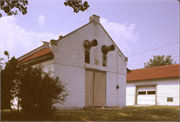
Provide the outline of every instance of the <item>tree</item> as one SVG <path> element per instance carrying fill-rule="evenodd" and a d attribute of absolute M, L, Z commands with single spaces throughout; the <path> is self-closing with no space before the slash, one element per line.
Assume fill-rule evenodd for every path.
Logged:
<path fill-rule="evenodd" d="M 1 109 L 11 109 L 11 104 L 13 103 L 9 102 L 13 99 L 15 84 L 14 82 L 13 82 L 16 77 L 17 67 L 17 59 L 14 57 L 12 57 L 9 61 L 5 63 L 5 68 L 1 70 Z"/>
<path fill-rule="evenodd" d="M 27 13 L 27 9 L 26 5 L 28 5 L 28 0 L 21 0 L 13 1 L 15 0 L 8 1 L 2 0 L 1 3 L 1 10 L 3 10 L 6 14 L 10 16 L 11 15 L 17 15 L 17 10 L 12 10 L 16 8 L 20 10 L 19 11 L 24 15 Z M 69 6 L 73 8 L 75 13 L 78 13 L 79 11 L 80 10 L 84 12 L 89 6 L 87 1 L 86 0 L 83 4 L 82 1 L 83 0 L 66 0 L 66 2 L 64 2 L 65 7 L 66 6 Z M 2 17 L 2 15 L 0 12 L 0 17 Z"/>
<path fill-rule="evenodd" d="M 2 69 L 4 64 L 1 62 L 5 59 L 4 58 L 0 58 L 0 72 L 1 70 Z"/>
<path fill-rule="evenodd" d="M 153 67 L 167 65 L 169 65 L 173 63 L 173 59 L 171 59 L 171 55 L 167 55 L 165 59 L 165 56 L 164 55 L 160 56 L 160 55 L 155 56 L 154 54 L 153 59 L 150 59 L 150 61 L 146 63 L 144 63 L 144 68 Z M 176 63 L 175 61 L 174 63 Z"/>
<path fill-rule="evenodd" d="M 5 68 L 1 70 L 1 109 L 11 109 L 11 105 L 13 104 L 9 102 L 15 98 L 15 97 L 18 98 L 19 104 L 21 106 L 23 114 L 30 119 L 30 118 L 47 116 L 51 115 L 55 108 L 54 104 L 58 103 L 62 103 L 66 101 L 66 96 L 68 95 L 65 90 L 65 84 L 61 81 L 60 81 L 58 77 L 53 77 L 51 72 L 49 71 L 48 73 L 44 72 L 43 67 L 39 65 L 38 67 L 34 67 L 22 65 L 17 65 L 18 61 L 15 57 L 13 57 L 5 63 Z M 9 55 L 6 56 L 10 56 L 8 52 L 4 53 Z"/>
<path fill-rule="evenodd" d="M 22 111 L 29 121 L 30 118 L 39 117 L 39 118 L 43 117 L 47 117 L 52 114 L 52 113 L 55 109 L 55 108 L 54 104 L 58 103 L 62 103 L 65 102 L 67 94 L 65 91 L 65 84 L 60 81 L 58 77 L 52 77 L 51 71 L 47 73 L 43 71 L 43 67 L 40 66 L 36 67 L 31 67 L 29 66 L 25 68 L 20 72 L 19 83 L 19 87 L 18 85 L 19 91 L 20 92 L 16 95 L 20 100 L 20 106 L 22 107 Z"/>
<path fill-rule="evenodd" d="M 8 15 L 17 15 L 17 10 L 12 10 L 15 8 L 19 9 L 19 10 L 23 15 L 27 13 L 27 9 L 26 5 L 28 5 L 28 1 L 26 0 L 21 0 L 13 1 L 15 0 L 9 1 L 2 0 L 1 3 L 1 9 Z M 0 12 L 1 16 L 2 16 L 2 15 Z"/>
<path fill-rule="evenodd" d="M 80 10 L 84 12 L 88 7 L 91 7 L 89 6 L 87 1 L 83 1 L 85 2 L 83 4 L 81 0 L 66 0 L 66 2 L 64 2 L 65 7 L 66 6 L 69 6 L 73 8 L 75 13 L 78 13 L 79 11 Z"/>
<path fill-rule="evenodd" d="M 5 59 L 4 58 L 0 58 L 0 72 L 3 67 L 4 63 L 1 62 Z M 4 56 L 5 54 L 8 58 L 9 60 L 9 55 L 8 51 L 4 51 Z"/>
<path fill-rule="evenodd" d="M 17 62 L 18 62 L 16 58 L 14 57 L 13 57 L 7 62 L 5 62 L 5 68 L 3 69 L 1 69 L 1 109 L 11 109 L 11 104 L 12 106 L 11 100 L 13 99 L 15 86 L 14 80 L 16 77 L 17 69 L 18 71 Z M 8 51 L 4 51 L 4 56 L 5 54 L 8 58 L 9 59 L 9 55 Z"/>

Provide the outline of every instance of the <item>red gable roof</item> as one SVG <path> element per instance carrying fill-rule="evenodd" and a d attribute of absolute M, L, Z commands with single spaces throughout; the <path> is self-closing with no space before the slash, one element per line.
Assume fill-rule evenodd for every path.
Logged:
<path fill-rule="evenodd" d="M 17 63 L 19 64 L 26 61 L 37 58 L 38 57 L 45 55 L 49 53 L 49 54 L 53 55 L 53 53 L 51 49 L 49 48 L 44 48 L 42 49 L 37 52 L 35 52 L 35 53 L 20 61 Z"/>
<path fill-rule="evenodd" d="M 143 80 L 151 79 L 164 78 L 175 77 L 179 77 L 179 64 L 175 64 L 171 65 L 168 65 L 155 67 L 140 69 L 135 70 L 131 70 L 131 73 L 128 73 L 127 76 L 127 81 Z"/>

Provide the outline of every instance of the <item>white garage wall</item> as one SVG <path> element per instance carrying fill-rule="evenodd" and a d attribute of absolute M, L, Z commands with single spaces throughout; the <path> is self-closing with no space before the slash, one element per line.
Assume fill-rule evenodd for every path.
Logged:
<path fill-rule="evenodd" d="M 179 78 L 172 78 L 167 80 L 165 79 L 164 79 L 160 82 L 158 83 L 157 88 L 157 105 L 179 105 Z M 167 102 L 167 97 L 173 97 L 173 102 Z"/>
<path fill-rule="evenodd" d="M 129 105 L 134 105 L 135 103 L 135 94 L 136 90 L 135 92 L 136 88 L 135 90 L 135 84 L 133 83 L 127 83 L 126 86 L 126 103 L 127 107 Z"/>
<path fill-rule="evenodd" d="M 127 100 L 126 104 L 127 106 L 130 105 L 134 105 L 135 103 L 135 84 L 157 84 L 157 105 L 179 105 L 179 77 L 175 77 L 177 78 L 172 78 L 156 79 L 151 80 L 135 81 L 128 81 L 126 85 L 126 102 Z M 173 102 L 167 102 L 167 97 L 173 97 Z"/>

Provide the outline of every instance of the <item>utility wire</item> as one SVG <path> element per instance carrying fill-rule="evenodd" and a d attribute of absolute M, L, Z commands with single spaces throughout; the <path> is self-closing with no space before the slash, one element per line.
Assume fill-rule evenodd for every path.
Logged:
<path fill-rule="evenodd" d="M 175 42 L 173 43 L 159 47 L 149 50 L 142 52 L 134 54 L 127 56 L 128 57 L 136 55 L 147 52 L 161 48 L 171 45 L 178 43 L 179 42 Z"/>

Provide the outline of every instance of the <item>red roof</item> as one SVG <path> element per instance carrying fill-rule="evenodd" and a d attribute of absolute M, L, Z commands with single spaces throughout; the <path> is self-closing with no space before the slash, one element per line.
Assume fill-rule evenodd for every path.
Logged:
<path fill-rule="evenodd" d="M 155 67 L 140 69 L 135 70 L 131 70 L 131 73 L 128 73 L 127 76 L 127 81 L 143 80 L 151 79 L 166 78 L 175 77 L 179 77 L 179 64 L 174 64 L 172 65 L 168 65 Z"/>
<path fill-rule="evenodd" d="M 49 48 L 44 48 L 35 53 L 29 56 L 21 61 L 18 62 L 18 64 L 19 64 L 28 60 L 30 60 L 44 55 L 50 53 L 52 55 L 53 55 L 52 50 Z"/>

